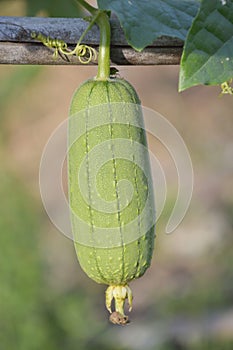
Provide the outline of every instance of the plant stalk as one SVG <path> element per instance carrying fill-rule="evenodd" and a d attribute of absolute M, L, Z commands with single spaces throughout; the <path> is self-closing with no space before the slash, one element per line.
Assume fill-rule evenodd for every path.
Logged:
<path fill-rule="evenodd" d="M 96 80 L 100 80 L 105 81 L 109 79 L 110 75 L 110 50 L 111 30 L 109 20 L 109 18 L 105 11 L 101 10 L 95 8 L 89 4 L 84 0 L 77 0 L 78 3 L 83 6 L 86 10 L 90 12 L 93 17 L 96 18 L 96 22 L 99 27 L 100 31 L 99 56 L 98 54 L 98 70 L 96 78 Z"/>
<path fill-rule="evenodd" d="M 97 23 L 99 27 L 100 31 L 99 55 L 98 58 L 98 72 L 96 78 L 98 80 L 108 80 L 110 76 L 110 50 L 111 30 L 108 15 L 103 11 L 102 11 L 97 19 Z"/>

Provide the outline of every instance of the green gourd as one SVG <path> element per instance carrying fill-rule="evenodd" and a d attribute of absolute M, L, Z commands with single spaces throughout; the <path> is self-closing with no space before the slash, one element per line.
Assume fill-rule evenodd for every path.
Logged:
<path fill-rule="evenodd" d="M 125 80 L 116 77 L 104 81 L 92 79 L 86 81 L 75 92 L 71 103 L 69 117 L 69 141 L 68 162 L 69 184 L 69 198 L 71 213 L 72 228 L 77 255 L 80 265 L 87 275 L 96 282 L 105 284 L 109 286 L 106 292 L 106 306 L 111 314 L 112 323 L 124 324 L 128 322 L 128 318 L 124 313 L 124 302 L 128 297 L 129 311 L 132 307 L 132 293 L 128 285 L 130 281 L 143 275 L 150 265 L 154 246 L 155 216 L 154 200 L 148 151 L 141 106 L 138 96 L 131 84 Z M 115 313 L 111 309 L 112 299 L 115 299 Z"/>

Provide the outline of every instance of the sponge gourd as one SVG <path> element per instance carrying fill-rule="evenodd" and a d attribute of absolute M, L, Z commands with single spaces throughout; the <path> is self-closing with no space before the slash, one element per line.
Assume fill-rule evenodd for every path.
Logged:
<path fill-rule="evenodd" d="M 112 313 L 111 304 L 115 299 L 115 310 L 112 321 L 116 323 L 125 323 L 129 320 L 124 314 L 124 303 L 127 298 L 130 310 L 132 306 L 132 294 L 128 282 L 143 275 L 150 265 L 154 246 L 155 216 L 154 200 L 149 157 L 141 107 L 139 99 L 132 85 L 124 79 L 114 78 L 105 81 L 90 79 L 83 83 L 75 92 L 71 103 L 69 117 L 69 149 L 68 154 L 69 194 L 72 228 L 77 255 L 80 265 L 87 275 L 96 282 L 105 284 L 109 286 L 106 292 L 106 307 Z"/>

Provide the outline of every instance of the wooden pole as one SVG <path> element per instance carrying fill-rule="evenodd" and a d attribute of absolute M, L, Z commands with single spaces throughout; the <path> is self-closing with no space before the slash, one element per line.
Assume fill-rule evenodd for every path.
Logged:
<path fill-rule="evenodd" d="M 53 18 L 31 17 L 0 17 L 0 64 L 30 64 L 53 65 L 79 65 L 80 63 L 75 56 L 71 56 L 68 61 L 63 58 L 59 57 L 55 60 L 52 55 L 52 50 L 46 47 L 41 43 L 31 38 L 31 32 L 41 33 L 46 36 L 63 40 L 68 44 L 70 48 L 73 48 L 88 25 L 85 20 L 78 18 Z M 167 37 L 161 37 L 141 52 L 135 51 L 126 41 L 124 34 L 116 17 L 112 17 L 111 22 L 112 39 L 111 42 L 111 63 L 117 65 L 175 65 L 179 64 L 183 47 L 183 42 L 178 39 Z M 99 38 L 99 31 L 97 26 L 94 26 L 87 34 L 84 39 L 83 43 L 98 48 Z M 92 63 L 97 64 L 97 61 Z"/>

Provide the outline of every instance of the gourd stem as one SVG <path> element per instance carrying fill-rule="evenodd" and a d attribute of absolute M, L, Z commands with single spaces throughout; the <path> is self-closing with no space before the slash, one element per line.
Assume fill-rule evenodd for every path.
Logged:
<path fill-rule="evenodd" d="M 109 18 L 106 12 L 95 8 L 93 7 L 84 0 L 78 0 L 76 1 L 92 14 L 93 17 L 96 17 L 96 22 L 99 27 L 100 31 L 99 56 L 98 54 L 98 72 L 96 78 L 96 80 L 100 80 L 104 81 L 109 79 L 110 75 L 110 50 L 111 30 L 109 20 Z"/>
<path fill-rule="evenodd" d="M 98 71 L 96 79 L 99 80 L 108 80 L 110 75 L 110 49 L 111 31 L 110 27 L 109 18 L 107 14 L 103 11 L 102 11 L 97 19 L 97 23 L 100 29 L 100 41 L 99 46 L 98 67 Z"/>

